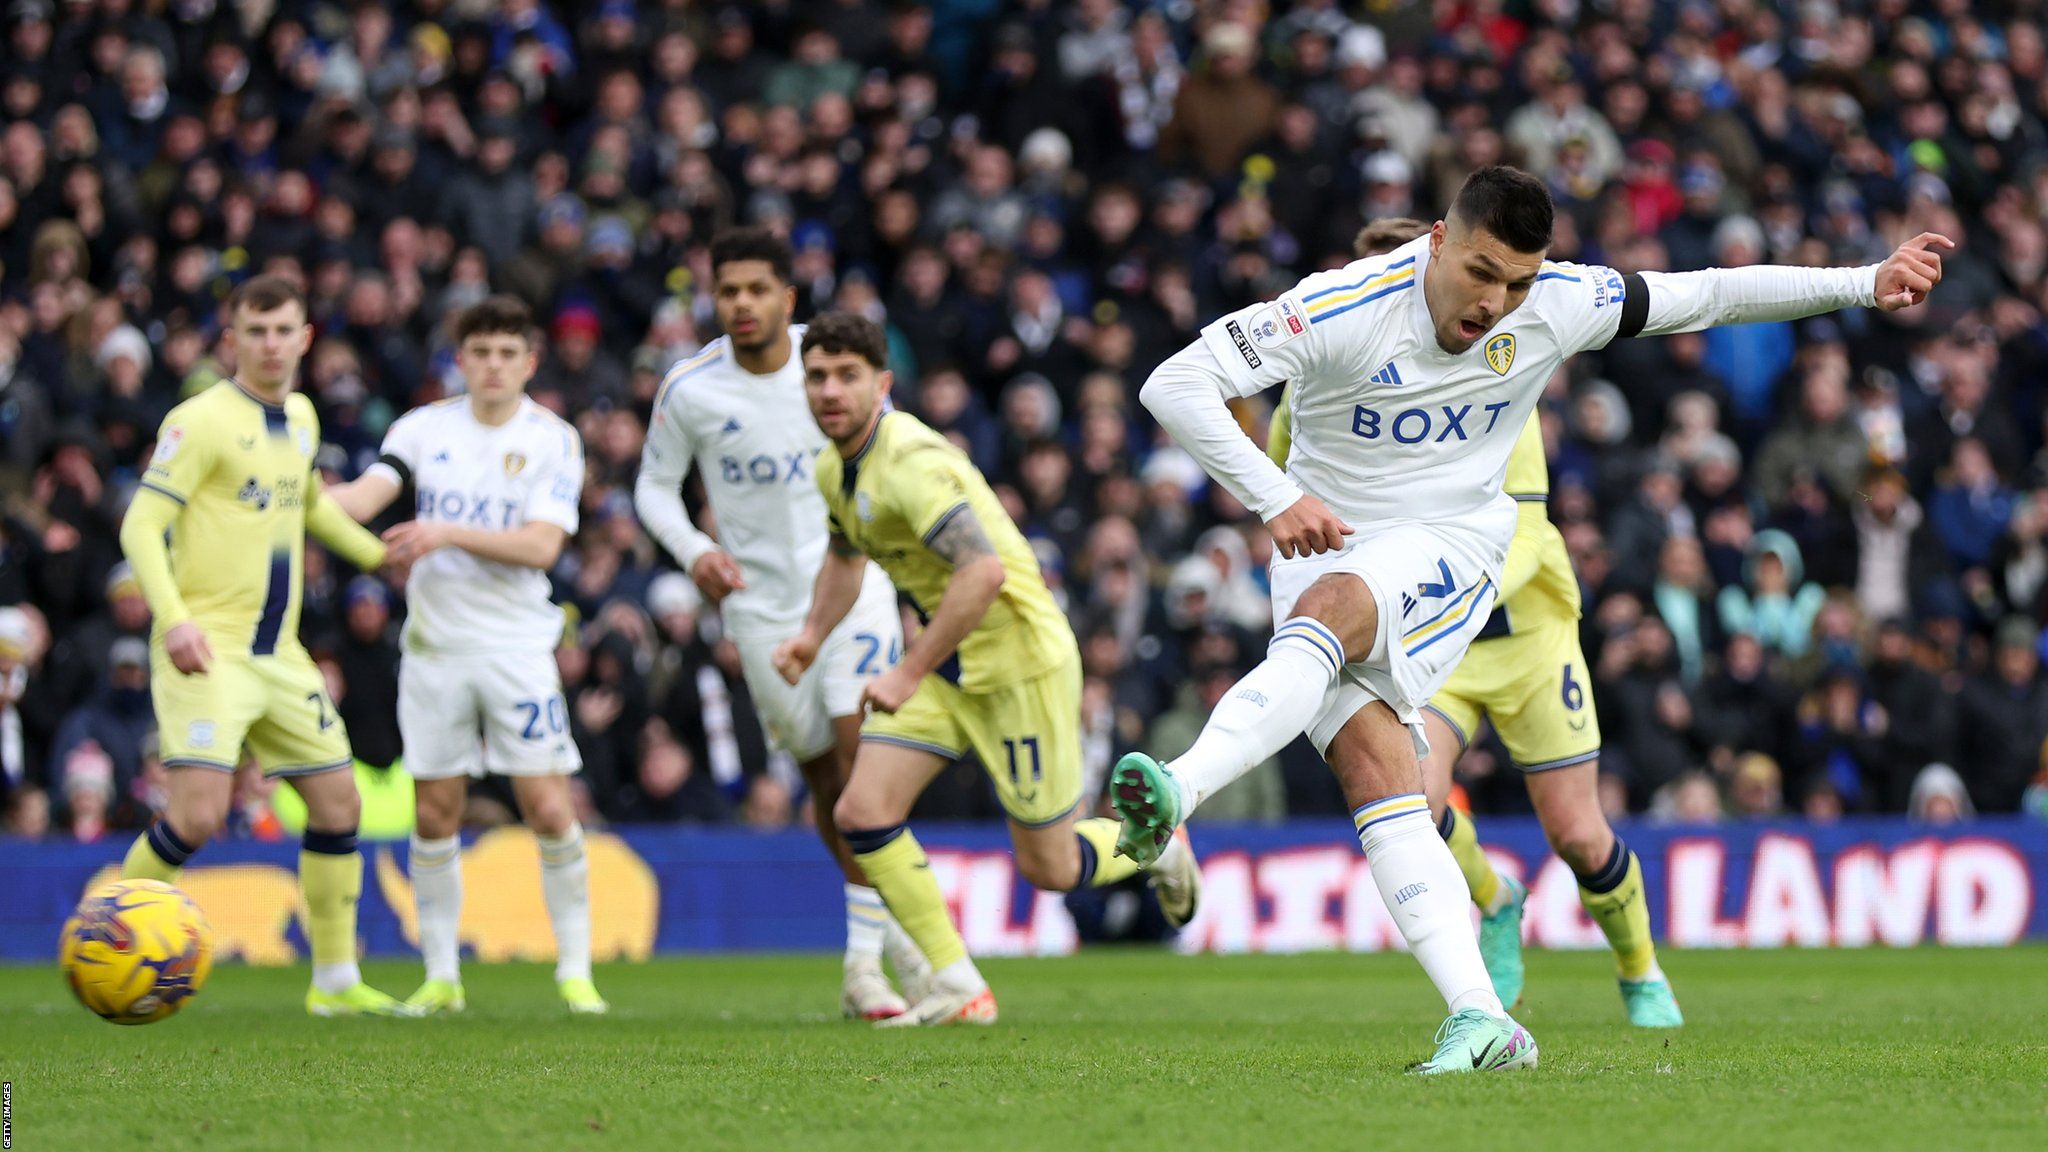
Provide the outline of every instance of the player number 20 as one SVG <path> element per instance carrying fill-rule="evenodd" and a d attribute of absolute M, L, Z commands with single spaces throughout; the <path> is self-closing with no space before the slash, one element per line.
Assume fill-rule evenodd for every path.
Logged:
<path fill-rule="evenodd" d="M 525 740 L 538 740 L 550 735 L 559 735 L 567 729 L 566 708 L 561 696 L 551 696 L 544 701 L 534 700 L 517 701 L 514 706 L 523 714 L 521 738 Z"/>

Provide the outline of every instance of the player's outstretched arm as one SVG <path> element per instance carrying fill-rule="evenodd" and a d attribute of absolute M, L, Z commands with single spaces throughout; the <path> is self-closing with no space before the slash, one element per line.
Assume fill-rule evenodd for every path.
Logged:
<path fill-rule="evenodd" d="M 373 467 L 355 480 L 322 488 L 324 494 L 352 519 L 359 523 L 367 523 L 383 512 L 401 493 L 402 485 L 396 474 L 387 468 Z"/>
<path fill-rule="evenodd" d="M 867 558 L 837 531 L 829 532 L 827 554 L 814 582 L 811 607 L 803 628 L 797 636 L 779 645 L 771 657 L 778 672 L 788 683 L 796 684 L 815 660 L 824 639 L 841 623 L 857 601 L 862 587 Z"/>
<path fill-rule="evenodd" d="M 1734 324 L 1790 320 L 1859 305 L 1893 311 L 1923 303 L 1942 277 L 1940 249 L 1954 249 L 1953 241 L 1935 233 L 1923 233 L 1906 242 L 1881 264 L 1852 268 L 1809 268 L 1771 265 L 1677 273 L 1642 272 L 1628 277 L 1618 336 L 1660 335 Z"/>
<path fill-rule="evenodd" d="M 385 532 L 383 540 L 393 564 L 409 565 L 440 547 L 455 547 L 486 560 L 545 571 L 554 567 L 566 545 L 570 534 L 560 525 L 544 521 L 532 521 L 510 530 L 492 531 L 433 521 L 412 520 L 395 526 Z"/>
<path fill-rule="evenodd" d="M 386 545 L 373 534 L 363 527 L 346 511 L 319 488 L 316 473 L 305 521 L 307 531 L 336 554 L 362 571 L 374 571 L 386 561 Z"/>

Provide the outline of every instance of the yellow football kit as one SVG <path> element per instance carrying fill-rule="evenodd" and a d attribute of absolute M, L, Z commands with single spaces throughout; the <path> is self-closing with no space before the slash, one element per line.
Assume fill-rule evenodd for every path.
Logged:
<path fill-rule="evenodd" d="M 1082 681 L 1077 644 L 1067 621 L 1044 584 L 1035 554 L 980 474 L 962 452 L 908 413 L 893 411 L 882 415 L 868 444 L 847 461 L 829 444 L 818 457 L 816 477 L 826 502 L 831 531 L 882 567 L 924 618 L 937 611 L 954 568 L 926 545 L 951 518 L 969 511 L 977 518 L 1003 565 L 1006 578 L 996 601 L 942 668 L 926 676 L 905 706 L 893 715 L 871 714 L 861 737 L 958 758 L 971 746 L 993 778 L 1002 807 L 1015 821 L 1034 827 L 1058 822 L 1077 806 L 1082 789 L 1079 719 Z"/>
<path fill-rule="evenodd" d="M 174 408 L 162 424 L 155 451 L 122 529 L 122 543 L 154 614 L 151 683 L 165 765 L 235 769 L 246 746 L 268 775 L 300 775 L 347 767 L 352 762 L 346 733 L 317 669 L 298 640 L 305 533 L 310 529 L 345 559 L 367 569 L 382 563 L 384 546 L 321 494 L 312 462 L 320 437 L 311 402 L 294 393 L 281 405 L 267 404 L 231 381 L 223 381 Z M 163 646 L 166 631 L 188 620 L 201 627 L 214 660 L 203 675 L 183 675 L 173 667 Z"/>

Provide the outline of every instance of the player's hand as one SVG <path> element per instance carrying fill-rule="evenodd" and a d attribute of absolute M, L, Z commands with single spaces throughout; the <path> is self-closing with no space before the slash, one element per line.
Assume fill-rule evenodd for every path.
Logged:
<path fill-rule="evenodd" d="M 819 643 L 807 631 L 777 646 L 771 658 L 774 667 L 788 684 L 796 685 L 816 659 Z"/>
<path fill-rule="evenodd" d="M 747 587 L 742 568 L 729 553 L 715 549 L 703 554 L 691 568 L 691 578 L 706 600 L 714 604 L 719 603 L 733 591 L 742 590 Z"/>
<path fill-rule="evenodd" d="M 1941 256 L 1934 248 L 1956 249 L 1955 242 L 1939 233 L 1921 233 L 1901 246 L 1879 266 L 1876 279 L 1875 297 L 1878 308 L 1888 312 L 1896 311 L 1922 303 L 1943 275 Z"/>
<path fill-rule="evenodd" d="M 447 544 L 447 525 L 437 522 L 414 520 L 399 524 L 387 530 L 382 537 L 387 546 L 387 562 L 395 567 L 408 568 L 422 557 Z"/>
<path fill-rule="evenodd" d="M 862 694 L 862 706 L 887 714 L 893 714 L 905 705 L 917 689 L 920 678 L 900 663 L 865 684 Z"/>
<path fill-rule="evenodd" d="M 186 621 L 173 626 L 165 633 L 164 642 L 166 653 L 175 668 L 184 675 L 205 675 L 213 660 L 213 654 L 202 630 L 193 621 Z"/>
<path fill-rule="evenodd" d="M 1300 499 L 1270 520 L 1268 526 L 1276 547 L 1283 557 L 1294 557 L 1339 550 L 1345 545 L 1344 537 L 1353 534 L 1354 529 L 1342 521 L 1314 496 L 1304 494 Z"/>

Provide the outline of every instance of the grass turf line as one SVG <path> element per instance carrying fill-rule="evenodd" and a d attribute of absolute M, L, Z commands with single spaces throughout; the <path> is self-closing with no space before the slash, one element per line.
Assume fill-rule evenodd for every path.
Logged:
<path fill-rule="evenodd" d="M 1188 957 L 1116 950 L 1057 960 L 987 962 L 1004 1014 L 997 1028 L 881 1033 L 836 1019 L 836 957 L 695 958 L 599 969 L 612 1017 L 568 1019 L 543 966 L 470 966 L 464 973 L 471 1011 L 459 1019 L 314 1021 L 299 1009 L 307 970 L 223 967 L 180 1016 L 148 1028 L 115 1028 L 85 1014 L 50 966 L 0 968 L 0 1077 L 14 1082 L 15 1148 L 395 1149 L 540 1148 L 776 1149 L 1245 1148 L 1471 1147 L 1550 1148 L 2040 1148 L 2048 1145 L 2047 949 L 1666 954 L 1689 1026 L 1671 1035 L 1627 1029 L 1605 955 L 1530 953 L 1529 994 L 1517 1016 L 1539 1037 L 1543 1067 L 1531 1073 L 1418 1081 L 1400 1070 L 1427 1053 L 1442 1006 L 1407 956 Z M 400 996 L 419 978 L 414 964 L 369 963 L 368 978 Z"/>

